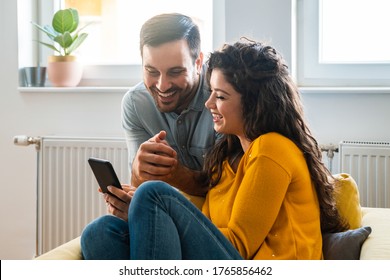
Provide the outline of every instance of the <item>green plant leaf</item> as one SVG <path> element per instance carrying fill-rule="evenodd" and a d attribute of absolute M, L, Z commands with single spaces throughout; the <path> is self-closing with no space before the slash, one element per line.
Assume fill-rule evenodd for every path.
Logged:
<path fill-rule="evenodd" d="M 39 25 L 34 22 L 31 22 L 32 24 L 40 30 L 44 32 L 51 40 L 55 40 L 54 39 L 58 34 L 59 33 L 55 31 L 51 26 L 47 25 L 46 25 L 43 27 Z"/>
<path fill-rule="evenodd" d="M 55 13 L 52 20 L 52 26 L 48 25 L 42 26 L 38 25 L 37 23 L 31 22 L 34 26 L 47 35 L 53 42 L 59 44 L 49 44 L 42 42 L 38 42 L 54 50 L 63 56 L 69 55 L 80 46 L 82 42 L 86 39 L 88 33 L 83 33 L 79 35 L 80 31 L 84 28 L 89 24 L 77 30 L 79 23 L 79 15 L 77 10 L 72 8 L 67 8 L 69 9 L 60 10 Z"/>
<path fill-rule="evenodd" d="M 74 51 L 81 45 L 83 41 L 87 38 L 88 34 L 84 33 L 81 34 L 75 38 L 74 42 L 72 44 L 68 49 L 68 53 L 72 53 Z"/>
<path fill-rule="evenodd" d="M 60 10 L 56 12 L 53 18 L 52 25 L 55 31 L 60 32 L 58 33 L 72 32 L 77 29 L 78 23 L 78 15 L 75 19 L 74 16 L 74 12 L 71 11 L 71 9 L 67 9 L 63 10 Z"/>
<path fill-rule="evenodd" d="M 73 26 L 69 32 L 73 32 L 77 29 L 79 22 L 79 15 L 77 10 L 72 8 L 69 8 L 69 10 L 72 14 L 73 18 Z"/>
<path fill-rule="evenodd" d="M 59 50 L 53 45 L 51 45 L 41 41 L 38 41 L 38 43 L 39 43 L 46 46 L 47 47 L 48 47 L 53 50 L 59 53 L 60 54 L 61 54 L 60 50 Z"/>
<path fill-rule="evenodd" d="M 52 26 L 46 25 L 44 27 L 44 31 L 51 40 L 55 40 L 53 39 L 61 33 L 56 32 L 53 28 Z"/>
<path fill-rule="evenodd" d="M 69 47 L 73 42 L 73 39 L 69 32 L 65 32 L 64 34 L 58 36 L 53 40 L 56 42 L 63 48 L 65 49 Z"/>

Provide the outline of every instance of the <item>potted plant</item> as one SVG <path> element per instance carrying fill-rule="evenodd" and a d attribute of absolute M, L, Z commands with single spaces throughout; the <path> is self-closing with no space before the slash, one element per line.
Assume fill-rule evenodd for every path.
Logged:
<path fill-rule="evenodd" d="M 32 22 L 32 24 L 47 35 L 53 43 L 51 44 L 39 41 L 41 44 L 54 50 L 57 54 L 48 57 L 47 72 L 48 78 L 54 86 L 77 86 L 81 80 L 82 74 L 82 66 L 81 64 L 72 53 L 84 42 L 88 35 L 87 33 L 79 33 L 84 27 L 78 30 L 79 20 L 78 10 L 71 8 L 56 11 L 53 17 L 51 26 L 49 25 L 41 26 L 36 23 Z"/>

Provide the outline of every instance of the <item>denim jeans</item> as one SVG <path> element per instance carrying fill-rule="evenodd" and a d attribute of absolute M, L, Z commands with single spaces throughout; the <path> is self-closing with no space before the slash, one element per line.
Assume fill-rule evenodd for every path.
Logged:
<path fill-rule="evenodd" d="M 136 260 L 159 259 L 163 260 L 178 259 L 187 259 L 194 260 L 211 259 L 218 260 L 233 259 L 237 260 L 243 259 L 234 247 L 206 216 L 174 188 L 162 181 L 149 181 L 144 183 L 137 189 L 129 207 L 128 223 L 114 216 L 109 215 L 98 218 L 87 226 L 82 233 L 81 242 L 82 254 L 85 259 L 132 259 Z"/>

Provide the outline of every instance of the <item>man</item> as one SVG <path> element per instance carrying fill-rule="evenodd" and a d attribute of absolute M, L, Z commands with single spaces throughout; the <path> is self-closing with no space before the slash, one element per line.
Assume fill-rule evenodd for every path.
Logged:
<path fill-rule="evenodd" d="M 198 27 L 189 17 L 179 14 L 162 14 L 149 19 L 143 26 L 140 33 L 140 48 L 142 59 L 143 81 L 128 91 L 122 100 L 122 124 L 126 134 L 126 138 L 129 154 L 129 162 L 131 169 L 131 187 L 124 184 L 124 190 L 110 189 L 113 194 L 121 199 L 105 194 L 108 211 L 118 217 L 127 220 L 128 205 L 135 189 L 143 182 L 149 180 L 162 180 L 188 194 L 202 196 L 206 190 L 201 188 L 197 181 L 198 176 L 203 164 L 203 159 L 206 152 L 214 143 L 215 137 L 211 115 L 204 106 L 209 94 L 208 88 L 204 78 L 205 72 L 203 64 L 203 55 L 200 49 L 200 36 Z"/>

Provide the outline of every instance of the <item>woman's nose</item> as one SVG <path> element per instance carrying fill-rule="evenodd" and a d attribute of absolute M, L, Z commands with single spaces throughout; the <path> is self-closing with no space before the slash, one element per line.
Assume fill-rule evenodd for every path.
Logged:
<path fill-rule="evenodd" d="M 205 106 L 206 108 L 210 109 L 215 107 L 215 104 L 214 99 L 215 99 L 212 94 L 211 94 L 207 100 L 206 99 Z"/>

